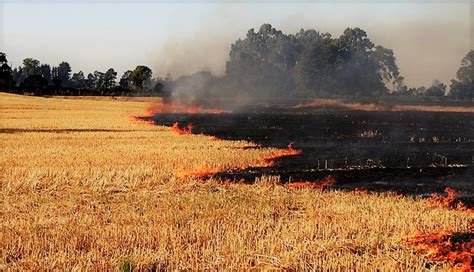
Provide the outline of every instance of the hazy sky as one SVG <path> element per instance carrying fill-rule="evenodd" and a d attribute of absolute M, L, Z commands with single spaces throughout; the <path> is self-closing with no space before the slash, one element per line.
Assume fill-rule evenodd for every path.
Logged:
<path fill-rule="evenodd" d="M 394 50 L 402 74 L 410 86 L 429 85 L 435 78 L 447 82 L 454 77 L 462 58 L 473 46 L 473 4 L 469 1 L 361 1 L 302 1 L 296 4 L 290 1 L 269 2 L 236 1 L 223 3 L 216 1 L 181 1 L 177 3 L 150 0 L 134 1 L 119 0 L 85 1 L 59 0 L 53 1 L 0 0 L 0 51 L 6 52 L 9 59 L 16 68 L 25 57 L 32 57 L 54 66 L 64 60 L 70 63 L 74 72 L 81 70 L 87 73 L 112 67 L 119 71 L 119 78 L 125 70 L 132 69 L 139 63 L 153 68 L 154 76 L 163 76 L 169 72 L 174 76 L 207 69 L 215 74 L 223 74 L 231 42 L 244 37 L 249 28 L 258 29 L 262 23 L 269 23 L 286 33 L 295 33 L 301 28 L 313 28 L 321 32 L 328 32 L 338 37 L 346 27 L 360 27 L 367 31 L 372 41 Z"/>

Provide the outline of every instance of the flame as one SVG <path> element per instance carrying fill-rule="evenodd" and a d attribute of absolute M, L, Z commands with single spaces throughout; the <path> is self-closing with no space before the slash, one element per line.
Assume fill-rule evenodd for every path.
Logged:
<path fill-rule="evenodd" d="M 434 261 L 447 262 L 459 271 L 472 271 L 474 268 L 474 239 L 472 235 L 467 234 L 467 241 L 462 241 L 462 239 L 455 239 L 457 235 L 459 238 L 463 234 L 457 234 L 450 231 L 433 232 L 425 234 L 417 231 L 407 237 L 406 243 L 416 251 L 422 253 L 426 253 L 428 258 Z"/>
<path fill-rule="evenodd" d="M 335 184 L 337 180 L 329 176 L 317 181 L 301 181 L 293 182 L 287 185 L 286 187 L 291 190 L 295 189 L 306 188 L 318 189 L 322 190 L 326 188 L 331 185 Z"/>
<path fill-rule="evenodd" d="M 292 147 L 294 142 L 290 142 L 288 145 L 287 149 L 281 149 L 272 154 L 269 155 L 262 158 L 261 160 L 264 166 L 268 167 L 272 167 L 275 163 L 276 160 L 283 157 L 293 156 L 302 154 L 302 150 L 300 149 L 295 149 Z"/>
<path fill-rule="evenodd" d="M 220 169 L 216 167 L 205 166 L 195 170 L 184 170 L 177 173 L 176 176 L 180 179 L 185 179 L 191 177 L 193 177 L 199 179 L 210 178 L 216 174 L 219 173 Z"/>
<path fill-rule="evenodd" d="M 167 103 L 161 102 L 153 104 L 150 108 L 146 110 L 147 116 L 152 116 L 157 114 L 176 113 L 181 113 L 196 114 L 200 113 L 211 114 L 217 114 L 228 113 L 231 111 L 220 108 L 206 108 L 201 105 L 197 103 L 191 103 L 189 104 L 177 101 L 173 101 L 172 103 Z"/>
<path fill-rule="evenodd" d="M 464 203 L 457 199 L 457 192 L 453 189 L 449 187 L 446 187 L 444 191 L 448 194 L 444 197 L 440 195 L 436 194 L 432 194 L 431 198 L 428 199 L 428 202 L 436 206 L 453 210 L 465 211 L 474 212 L 474 209 L 467 207 Z"/>
<path fill-rule="evenodd" d="M 368 189 L 360 187 L 358 187 L 354 189 L 353 192 L 357 194 L 364 195 L 370 194 L 369 193 Z"/>
<path fill-rule="evenodd" d="M 192 134 L 192 131 L 193 127 L 191 123 L 190 123 L 184 128 L 183 129 L 179 127 L 179 123 L 177 122 L 175 122 L 171 128 L 171 130 L 176 132 L 180 135 L 187 135 Z"/>
<path fill-rule="evenodd" d="M 214 176 L 223 170 L 228 171 L 241 171 L 249 168 L 256 167 L 270 167 L 274 165 L 276 159 L 287 156 L 292 156 L 297 155 L 302 153 L 302 150 L 294 149 L 291 142 L 286 149 L 281 149 L 268 156 L 261 158 L 257 163 L 248 165 L 237 165 L 231 168 L 224 169 L 220 169 L 215 167 L 202 167 L 197 169 L 187 170 L 183 170 L 176 173 L 176 175 L 179 179 L 183 179 L 187 178 L 192 177 L 200 179 L 210 178 Z M 190 123 L 185 129 L 181 129 L 176 121 L 172 127 L 172 130 L 182 135 L 192 134 L 192 126 Z M 245 146 L 241 149 L 244 150 L 250 148 L 260 148 L 261 146 L 257 144 L 253 146 Z M 218 138 L 211 136 L 209 140 L 219 140 Z"/>

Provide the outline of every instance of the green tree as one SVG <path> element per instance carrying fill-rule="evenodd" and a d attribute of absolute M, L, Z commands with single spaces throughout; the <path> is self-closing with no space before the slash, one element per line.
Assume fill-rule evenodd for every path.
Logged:
<path fill-rule="evenodd" d="M 124 73 L 119 82 L 119 84 L 122 88 L 127 89 L 129 89 L 131 86 L 130 81 L 130 77 L 133 71 L 129 70 L 125 72 Z"/>
<path fill-rule="evenodd" d="M 424 94 L 424 95 L 428 96 L 439 97 L 443 97 L 446 93 L 446 85 L 438 80 L 434 80 L 432 84 L 429 88 L 427 88 Z"/>
<path fill-rule="evenodd" d="M 64 81 L 60 78 L 59 73 L 59 67 L 54 67 L 53 66 L 51 75 L 52 79 L 52 82 L 56 89 L 60 89 L 61 86 L 63 82 Z"/>
<path fill-rule="evenodd" d="M 23 78 L 25 78 L 25 79 L 33 75 L 37 75 L 40 74 L 40 63 L 38 60 L 31 58 L 27 58 L 23 60 Z"/>
<path fill-rule="evenodd" d="M 98 71 L 94 71 L 93 75 L 94 79 L 94 84 L 95 89 L 101 89 L 105 88 L 105 73 Z"/>
<path fill-rule="evenodd" d="M 11 68 L 8 64 L 7 58 L 5 53 L 0 52 L 0 90 L 6 90 L 10 91 L 11 88 L 13 84 L 12 72 Z"/>
<path fill-rule="evenodd" d="M 453 79 L 451 82 L 450 91 L 449 95 L 457 99 L 474 99 L 474 50 L 470 50 L 465 57 L 461 60 L 461 66 L 458 70 L 456 76 L 457 74 L 457 80 Z"/>
<path fill-rule="evenodd" d="M 20 67 L 16 68 L 13 69 L 12 74 L 13 79 L 14 83 L 17 83 L 22 81 L 23 79 L 23 69 L 20 65 Z"/>
<path fill-rule="evenodd" d="M 49 83 L 52 79 L 52 76 L 51 67 L 47 64 L 41 64 L 39 68 L 39 74 L 42 75 Z"/>
<path fill-rule="evenodd" d="M 107 88 L 111 88 L 115 86 L 116 84 L 116 80 L 117 72 L 115 72 L 113 68 L 111 68 L 107 70 L 104 75 L 104 87 Z"/>
<path fill-rule="evenodd" d="M 402 77 L 399 72 L 393 51 L 381 46 L 376 46 L 368 37 L 367 33 L 359 28 L 347 28 L 339 38 L 333 38 L 327 33 L 322 34 L 314 30 L 301 30 L 295 34 L 287 35 L 267 24 L 263 24 L 257 33 L 252 28 L 248 31 L 245 39 L 240 39 L 231 46 L 230 58 L 226 65 L 226 75 L 224 79 L 231 86 L 230 90 L 246 91 L 247 95 L 272 97 L 291 96 L 359 95 L 368 96 L 379 95 L 390 92 L 386 85 L 392 84 L 394 90 L 405 90 Z"/>
<path fill-rule="evenodd" d="M 94 74 L 90 73 L 89 73 L 86 80 L 86 86 L 88 89 L 92 89 L 96 87 L 96 80 Z"/>
<path fill-rule="evenodd" d="M 145 86 L 143 85 L 150 80 L 152 75 L 152 70 L 146 66 L 138 65 L 133 71 L 130 76 L 130 80 L 133 85 L 138 88 L 141 89 Z"/>
<path fill-rule="evenodd" d="M 72 87 L 79 89 L 82 89 L 86 87 L 86 82 L 84 74 L 82 71 L 77 72 L 79 73 L 74 73 L 71 78 L 71 83 Z"/>
<path fill-rule="evenodd" d="M 30 91 L 31 91 L 36 95 L 43 95 L 43 93 L 48 84 L 48 81 L 42 75 L 36 74 L 27 78 L 21 83 L 20 87 L 25 90 Z"/>
<path fill-rule="evenodd" d="M 72 69 L 71 68 L 70 64 L 66 62 L 61 62 L 58 67 L 58 77 L 61 79 L 63 86 L 68 86 Z"/>

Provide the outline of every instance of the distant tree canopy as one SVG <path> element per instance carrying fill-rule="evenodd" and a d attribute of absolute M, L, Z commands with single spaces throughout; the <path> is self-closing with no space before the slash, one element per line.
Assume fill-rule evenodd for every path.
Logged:
<path fill-rule="evenodd" d="M 140 65 L 134 69 L 130 75 L 129 79 L 132 84 L 136 87 L 140 89 L 144 88 L 144 84 L 150 80 L 152 75 L 152 70 L 146 66 Z"/>
<path fill-rule="evenodd" d="M 436 81 L 433 81 L 432 85 L 424 91 L 424 95 L 429 96 L 438 97 L 442 97 L 446 94 L 446 90 L 447 86 L 443 83 L 438 80 L 434 80 Z"/>
<path fill-rule="evenodd" d="M 123 88 L 127 88 L 127 89 L 131 87 L 130 77 L 132 73 L 132 71 L 131 70 L 127 70 L 126 73 L 125 71 L 119 82 L 119 85 Z"/>
<path fill-rule="evenodd" d="M 40 74 L 40 61 L 37 60 L 32 58 L 27 58 L 23 60 L 23 67 L 22 78 L 25 79 L 31 76 Z"/>
<path fill-rule="evenodd" d="M 8 64 L 7 57 L 6 59 L 6 54 L 0 52 L 0 89 L 4 89 L 6 90 L 10 89 L 13 83 L 13 79 L 11 67 Z"/>
<path fill-rule="evenodd" d="M 328 33 L 321 33 L 313 29 L 307 30 L 302 29 L 294 34 L 286 34 L 268 24 L 263 24 L 257 32 L 253 29 L 249 30 L 244 39 L 240 39 L 232 44 L 224 76 L 217 77 L 206 71 L 198 71 L 190 75 L 184 75 L 174 80 L 169 73 L 164 80 L 160 77 L 152 78 L 152 69 L 141 64 L 132 70 L 127 70 L 117 81 L 117 73 L 113 68 L 86 74 L 81 71 L 73 73 L 70 63 L 64 61 L 56 66 L 50 66 L 32 58 L 25 58 L 21 66 L 13 69 L 8 65 L 6 54 L 0 52 L 0 90 L 5 90 L 43 95 L 114 95 L 173 96 L 191 99 L 205 99 L 209 97 L 276 98 L 342 97 L 346 96 L 369 97 L 378 97 L 382 95 L 422 96 L 437 98 L 449 97 L 453 99 L 474 100 L 474 50 L 470 51 L 462 60 L 456 78 L 451 81 L 449 91 L 445 84 L 436 79 L 430 87 L 410 88 L 404 84 L 404 80 L 399 71 L 393 51 L 371 41 L 365 31 L 359 28 L 348 28 L 338 37 L 333 37 Z"/>
<path fill-rule="evenodd" d="M 400 75 L 393 51 L 380 46 L 375 46 L 367 36 L 366 32 L 358 28 L 347 28 L 339 38 L 333 38 L 327 33 L 322 34 L 314 30 L 301 30 L 295 34 L 286 35 L 269 24 L 263 24 L 257 33 L 253 28 L 249 30 L 245 39 L 236 41 L 231 47 L 230 58 L 226 66 L 227 78 L 235 85 L 240 87 L 242 91 L 257 95 L 302 96 L 353 95 L 378 95 L 390 92 L 386 85 L 390 82 L 394 88 L 403 85 L 403 79 Z"/>
<path fill-rule="evenodd" d="M 453 79 L 451 82 L 450 91 L 449 95 L 454 97 L 458 99 L 470 99 L 470 100 L 474 99 L 474 50 L 470 50 L 465 57 L 461 60 L 461 66 L 457 72 L 456 77 L 457 75 L 457 80 Z"/>

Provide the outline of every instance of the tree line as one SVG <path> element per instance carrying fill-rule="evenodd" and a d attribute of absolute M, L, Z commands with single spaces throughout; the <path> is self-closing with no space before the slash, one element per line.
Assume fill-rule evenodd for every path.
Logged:
<path fill-rule="evenodd" d="M 301 30 L 294 34 L 285 34 L 268 24 L 263 24 L 257 32 L 253 29 L 248 30 L 246 37 L 232 44 L 224 76 L 216 77 L 209 73 L 202 71 L 173 80 L 169 74 L 164 80 L 160 78 L 152 79 L 152 69 L 141 65 L 132 70 L 126 71 L 119 80 L 113 67 L 104 72 L 96 71 L 85 76 L 83 72 L 72 73 L 71 66 L 66 62 L 62 62 L 57 66 L 51 66 L 30 58 L 25 59 L 22 66 L 12 69 L 8 64 L 5 53 L 0 53 L 0 89 L 16 92 L 28 92 L 40 95 L 151 95 L 167 96 L 171 94 L 190 95 L 194 97 L 219 96 L 242 96 L 260 98 L 280 97 L 285 98 L 350 96 L 373 97 L 388 95 L 446 97 L 469 100 L 474 100 L 474 51 L 470 50 L 461 61 L 461 66 L 449 87 L 436 79 L 431 86 L 415 88 L 406 85 L 397 65 L 393 50 L 374 44 L 365 31 L 359 28 L 347 28 L 340 37 L 333 37 L 328 33 L 321 33 L 315 30 Z"/>
<path fill-rule="evenodd" d="M 0 75 L 0 89 L 4 91 L 8 91 L 16 93 L 31 93 L 37 95 L 95 95 L 108 96 L 113 95 L 117 96 L 124 95 L 159 95 L 163 91 L 161 79 L 152 79 L 152 71 L 149 67 L 141 65 L 137 66 L 134 70 L 127 70 L 117 82 L 117 72 L 111 67 L 106 72 L 96 71 L 85 76 L 83 72 L 72 73 L 72 69 L 69 63 L 64 61 L 57 66 L 50 66 L 32 58 L 27 58 L 23 60 L 22 66 L 12 69 L 8 64 L 6 53 L 0 53 L 0 62 L 1 66 Z"/>

